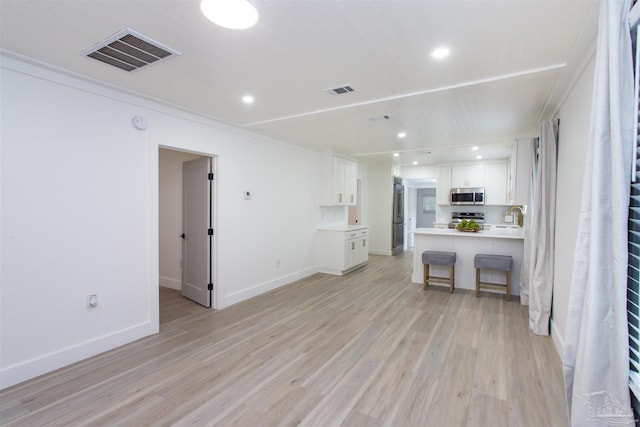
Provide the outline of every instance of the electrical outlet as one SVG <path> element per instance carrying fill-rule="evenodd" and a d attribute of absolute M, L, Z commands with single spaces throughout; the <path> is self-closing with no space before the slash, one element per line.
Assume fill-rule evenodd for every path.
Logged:
<path fill-rule="evenodd" d="M 97 298 L 97 294 L 91 294 L 86 297 L 86 307 L 89 308 L 94 308 L 97 306 L 98 302 Z"/>

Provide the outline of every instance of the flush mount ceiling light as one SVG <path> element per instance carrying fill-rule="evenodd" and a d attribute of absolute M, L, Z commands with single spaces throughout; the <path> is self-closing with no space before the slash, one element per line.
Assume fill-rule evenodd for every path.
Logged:
<path fill-rule="evenodd" d="M 481 155 L 477 155 L 476 158 L 477 159 L 479 160 L 483 158 L 482 157 Z"/>
<path fill-rule="evenodd" d="M 242 99 L 243 103 L 248 104 L 252 104 L 254 102 L 254 98 L 253 97 L 249 95 L 246 95 L 242 97 Z"/>
<path fill-rule="evenodd" d="M 397 134 L 398 138 L 402 138 L 401 139 L 406 137 L 406 133 L 404 132 L 400 132 Z"/>
<path fill-rule="evenodd" d="M 396 152 L 394 154 L 393 152 L 393 157 L 399 157 L 400 154 Z"/>
<path fill-rule="evenodd" d="M 205 17 L 214 23 L 225 28 L 232 29 L 245 29 L 254 25 L 258 20 L 258 13 L 253 4 L 246 0 L 202 0 L 200 5 L 201 10 Z"/>
<path fill-rule="evenodd" d="M 416 165 L 418 165 L 418 163 L 419 162 L 415 161 L 411 164 Z"/>
<path fill-rule="evenodd" d="M 447 48 L 446 47 L 442 47 L 435 49 L 432 53 L 432 57 L 435 59 L 442 59 L 448 56 L 450 52 L 451 51 Z"/>
<path fill-rule="evenodd" d="M 478 146 L 474 146 L 470 148 L 474 151 L 480 150 L 479 149 L 479 147 Z"/>

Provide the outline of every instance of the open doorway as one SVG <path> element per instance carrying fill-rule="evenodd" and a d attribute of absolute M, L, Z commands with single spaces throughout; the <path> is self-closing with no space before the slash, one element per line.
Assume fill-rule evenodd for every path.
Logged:
<path fill-rule="evenodd" d="M 408 195 L 407 198 L 406 219 L 407 226 L 406 237 L 406 249 L 411 249 L 413 246 L 413 237 L 415 228 L 433 227 L 436 219 L 436 190 L 437 180 L 433 179 L 406 179 L 405 183 Z"/>
<path fill-rule="evenodd" d="M 201 159 L 206 159 L 213 163 L 213 158 L 201 154 L 160 148 L 158 155 L 158 163 L 159 247 L 160 325 L 164 323 L 206 308 L 183 297 L 182 291 L 184 259 L 183 248 L 183 236 L 184 232 L 183 221 L 183 164 Z M 205 255 L 212 267 L 211 250 Z"/>

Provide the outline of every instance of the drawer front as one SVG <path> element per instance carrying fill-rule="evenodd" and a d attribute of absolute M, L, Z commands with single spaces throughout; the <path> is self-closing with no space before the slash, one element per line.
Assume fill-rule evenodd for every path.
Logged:
<path fill-rule="evenodd" d="M 346 232 L 345 235 L 345 240 L 355 239 L 358 238 L 367 237 L 368 235 L 368 229 L 359 229 L 361 230 L 357 230 Z"/>

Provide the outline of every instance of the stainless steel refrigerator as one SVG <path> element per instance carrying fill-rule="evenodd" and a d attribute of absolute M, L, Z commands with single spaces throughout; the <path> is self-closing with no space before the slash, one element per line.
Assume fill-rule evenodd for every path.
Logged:
<path fill-rule="evenodd" d="M 403 252 L 404 240 L 404 228 L 405 224 L 404 219 L 404 187 L 402 184 L 402 179 L 394 176 L 393 187 L 393 199 L 392 234 L 392 255 L 396 255 Z"/>

